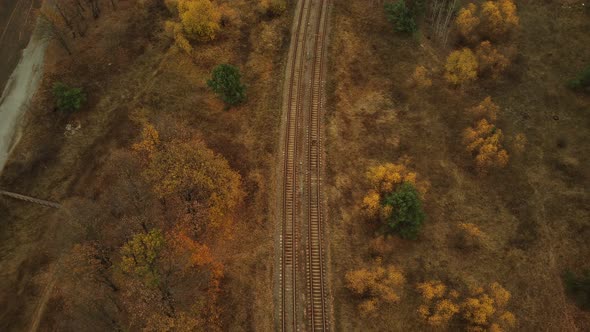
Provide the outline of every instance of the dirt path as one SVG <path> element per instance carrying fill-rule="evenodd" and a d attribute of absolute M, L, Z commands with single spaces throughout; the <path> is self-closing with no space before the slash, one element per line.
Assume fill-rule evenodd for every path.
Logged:
<path fill-rule="evenodd" d="M 32 318 L 31 325 L 29 331 L 34 332 L 38 330 L 39 326 L 44 314 L 47 303 L 49 300 L 55 285 L 57 278 L 55 271 L 51 274 L 51 278 L 47 284 L 41 296 L 33 313 Z"/>

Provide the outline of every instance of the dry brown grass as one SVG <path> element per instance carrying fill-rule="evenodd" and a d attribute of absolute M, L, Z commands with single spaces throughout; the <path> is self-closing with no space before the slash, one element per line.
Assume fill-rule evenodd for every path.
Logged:
<path fill-rule="evenodd" d="M 118 12 L 107 14 L 92 24 L 86 39 L 74 41 L 75 57 L 67 58 L 59 48 L 51 47 L 47 63 L 47 75 L 28 120 L 22 141 L 3 175 L 1 186 L 19 192 L 60 200 L 75 196 L 91 198 L 102 185 L 94 176 L 102 167 L 107 155 L 116 148 L 129 147 L 139 133 L 137 119 L 146 119 L 154 123 L 163 136 L 171 124 L 181 123 L 203 139 L 210 148 L 223 155 L 242 176 L 247 198 L 236 222 L 235 237 L 216 246 L 215 255 L 221 258 L 226 268 L 226 277 L 223 282 L 223 321 L 225 330 L 271 330 L 273 322 L 272 289 L 273 224 L 267 220 L 269 188 L 272 184 L 280 111 L 280 90 L 291 15 L 271 19 L 252 9 L 258 4 L 257 0 L 219 1 L 232 8 L 240 17 L 229 22 L 215 42 L 196 46 L 197 51 L 193 59 L 172 47 L 163 30 L 163 24 L 168 15 L 164 8 L 156 7 L 144 12 L 135 8 L 132 2 L 121 1 Z M 37 291 L 32 286 L 31 278 L 60 252 L 54 232 L 60 228 L 44 224 L 43 220 L 51 219 L 48 210 L 2 199 L 0 203 L 0 222 L 15 226 L 2 230 L 2 244 L 13 255 L 3 255 L 0 264 L 4 271 L 1 298 L 13 300 L 18 292 L 24 295 L 20 301 L 3 302 L 2 330 L 21 329 L 28 324 L 28 318 L 37 298 Z M 205 84 L 213 67 L 220 63 L 230 63 L 240 67 L 247 89 L 248 101 L 242 105 L 228 111 Z M 89 95 L 88 105 L 81 112 L 71 116 L 65 116 L 52 111 L 47 97 L 50 85 L 57 79 L 85 88 Z M 82 128 L 79 134 L 66 138 L 63 134 L 66 123 L 80 121 Z M 42 324 L 51 324 L 50 311 Z"/>
<path fill-rule="evenodd" d="M 560 275 L 566 268 L 578 269 L 586 265 L 590 247 L 585 241 L 590 231 L 587 188 L 589 184 L 589 148 L 584 138 L 590 134 L 587 118 L 589 98 L 569 92 L 563 84 L 586 60 L 582 54 L 590 54 L 590 21 L 580 5 L 568 9 L 559 2 L 518 2 L 521 24 L 520 33 L 513 42 L 518 46 L 518 55 L 502 78 L 481 80 L 463 90 L 451 88 L 442 78 L 444 59 L 455 44 L 444 50 L 424 37 L 418 39 L 395 34 L 386 21 L 381 6 L 367 6 L 365 1 L 336 2 L 332 17 L 330 98 L 327 122 L 328 186 L 332 242 L 334 302 L 336 331 L 426 330 L 416 311 L 420 303 L 414 295 L 405 296 L 397 306 L 384 306 L 377 319 L 361 319 L 341 276 L 370 259 L 372 239 L 378 236 L 369 231 L 359 209 L 368 186 L 364 179 L 365 170 L 376 163 L 395 162 L 405 154 L 413 159 L 412 168 L 432 184 L 425 205 L 427 219 L 419 240 L 414 242 L 395 239 L 394 249 L 383 257 L 384 264 L 394 264 L 404 270 L 410 284 L 434 278 L 454 286 L 462 284 L 499 282 L 513 295 L 509 309 L 517 316 L 517 329 L 523 331 L 541 330 L 568 331 L 589 326 L 590 315 L 577 309 L 563 293 Z M 493 171 L 486 177 L 477 176 L 469 157 L 461 148 L 461 131 L 471 123 L 462 110 L 478 103 L 488 95 L 502 108 L 497 124 L 509 138 L 523 132 L 528 141 L 525 151 L 512 159 L 506 169 Z M 464 251 L 456 247 L 456 223 L 469 221 L 486 233 L 486 250 Z M 427 89 L 411 89 L 406 82 L 419 64 L 432 72 L 433 86 Z"/>

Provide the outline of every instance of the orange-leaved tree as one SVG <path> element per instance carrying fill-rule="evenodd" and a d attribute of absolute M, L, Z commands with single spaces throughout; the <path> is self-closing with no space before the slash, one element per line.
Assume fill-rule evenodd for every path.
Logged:
<path fill-rule="evenodd" d="M 463 84 L 472 81 L 476 80 L 478 69 L 478 62 L 474 53 L 468 48 L 462 48 L 464 49 L 453 51 L 448 57 L 445 66 L 445 78 L 451 83 L 457 85 Z"/>
<path fill-rule="evenodd" d="M 399 269 L 392 265 L 383 268 L 379 259 L 376 265 L 370 268 L 363 268 L 356 270 L 347 272 L 345 276 L 346 286 L 349 290 L 362 299 L 362 301 L 358 306 L 359 312 L 364 316 L 370 316 L 375 314 L 379 306 L 383 303 L 396 303 L 400 301 L 400 296 L 402 287 L 405 283 L 405 278 Z"/>
<path fill-rule="evenodd" d="M 483 30 L 482 32 L 486 34 L 491 38 L 499 39 L 517 28 L 519 24 L 519 19 L 516 6 L 512 0 L 502 0 L 498 1 L 485 1 L 482 5 L 481 9 Z"/>
<path fill-rule="evenodd" d="M 220 24 L 221 18 L 221 14 L 216 5 L 209 0 L 179 0 L 178 5 L 178 9 L 180 20 L 185 36 L 189 39 L 202 42 L 214 40 L 221 28 Z"/>
<path fill-rule="evenodd" d="M 500 110 L 499 106 L 493 102 L 490 96 L 488 96 L 477 105 L 473 107 L 466 109 L 466 112 L 472 116 L 475 120 L 479 120 L 483 118 L 486 118 L 492 121 L 496 120 Z"/>
<path fill-rule="evenodd" d="M 471 153 L 474 157 L 477 169 L 481 174 L 485 174 L 490 168 L 495 167 L 502 168 L 506 166 L 509 160 L 509 155 L 502 145 L 503 139 L 502 131 L 486 120 L 482 118 L 474 127 L 470 127 L 465 130 L 463 136 L 463 140 L 467 151 Z"/>
<path fill-rule="evenodd" d="M 496 49 L 493 46 L 490 41 L 482 41 L 476 49 L 476 55 L 479 62 L 479 72 L 483 74 L 490 74 L 494 78 L 498 78 L 506 69 L 510 64 L 510 60 Z"/>
<path fill-rule="evenodd" d="M 477 29 L 480 23 L 480 19 L 477 15 L 477 4 L 470 3 L 465 7 L 460 10 L 455 20 L 456 25 L 460 35 L 468 41 L 475 41 L 477 38 Z"/>
<path fill-rule="evenodd" d="M 229 225 L 233 219 L 236 208 L 241 204 L 245 195 L 241 185 L 241 176 L 229 166 L 228 162 L 220 155 L 208 148 L 202 140 L 193 138 L 187 140 L 173 139 L 167 142 L 160 142 L 157 132 L 151 125 L 147 124 L 143 129 L 141 141 L 135 144 L 133 148 L 144 163 L 145 167 L 143 173 L 147 180 L 152 184 L 155 194 L 161 198 L 177 198 L 192 206 L 194 202 L 200 203 L 207 213 L 209 225 L 213 227 L 224 227 Z"/>

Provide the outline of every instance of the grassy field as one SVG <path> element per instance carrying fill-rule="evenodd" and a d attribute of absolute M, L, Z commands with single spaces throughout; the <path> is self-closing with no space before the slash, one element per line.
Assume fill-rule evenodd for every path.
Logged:
<path fill-rule="evenodd" d="M 66 201 L 75 198 L 94 199 L 107 185 L 98 177 L 108 156 L 117 149 L 130 147 L 139 133 L 138 119 L 150 121 L 165 137 L 174 128 L 182 127 L 204 140 L 209 147 L 227 159 L 231 167 L 241 174 L 247 195 L 233 231 L 234 237 L 215 246 L 212 250 L 225 266 L 221 300 L 223 328 L 231 331 L 272 329 L 272 285 L 273 225 L 267 219 L 269 187 L 273 184 L 275 150 L 277 145 L 283 67 L 287 52 L 290 21 L 289 12 L 278 18 L 267 17 L 258 10 L 258 0 L 219 1 L 233 10 L 218 39 L 211 43 L 196 46 L 195 56 L 191 58 L 176 48 L 164 32 L 164 20 L 171 18 L 165 8 L 157 5 L 142 9 L 133 2 L 121 1 L 116 12 L 106 8 L 101 18 L 91 22 L 86 36 L 71 41 L 75 56 L 69 57 L 57 44 L 50 46 L 43 85 L 29 114 L 21 142 L 5 170 L 0 182 L 1 188 L 57 201 Z M 0 211 L 2 254 L 0 264 L 4 281 L 0 290 L 2 307 L 0 327 L 4 330 L 22 330 L 28 326 L 43 288 L 33 279 L 61 254 L 63 238 L 59 235 L 69 226 L 58 224 L 47 209 L 1 198 Z M 240 68 L 247 88 L 247 102 L 229 111 L 205 85 L 212 68 L 219 63 L 230 63 Z M 88 94 L 88 103 L 80 112 L 70 115 L 60 113 L 51 107 L 50 88 L 55 81 L 63 81 L 70 85 L 83 87 Z M 43 318 L 41 328 L 50 330 L 54 323 L 51 309 Z M 63 135 L 67 124 L 80 125 L 79 131 L 72 135 Z"/>
<path fill-rule="evenodd" d="M 457 46 L 453 37 L 445 47 L 430 38 L 427 22 L 416 36 L 397 35 L 386 20 L 381 4 L 355 0 L 334 3 L 330 58 L 330 98 L 327 117 L 328 197 L 330 206 L 336 330 L 357 331 L 376 330 L 412 331 L 428 329 L 416 311 L 421 301 L 414 287 L 417 283 L 435 279 L 454 287 L 469 284 L 482 285 L 497 281 L 513 295 L 508 307 L 517 317 L 517 331 L 563 331 L 586 330 L 590 324 L 590 316 L 576 307 L 564 292 L 560 275 L 567 269 L 579 271 L 589 267 L 586 258 L 590 253 L 590 247 L 586 240 L 589 234 L 589 149 L 586 139 L 590 133 L 588 118 L 590 97 L 567 90 L 565 82 L 586 66 L 590 52 L 590 20 L 580 1 L 517 1 L 521 29 L 512 43 L 519 50 L 508 71 L 499 80 L 481 79 L 462 89 L 451 87 L 442 76 L 446 56 Z M 361 202 L 369 187 L 365 174 L 369 166 L 396 161 L 403 157 L 410 157 L 410 168 L 431 185 L 424 202 L 427 219 L 417 241 L 407 241 L 394 237 L 390 239 L 392 247 L 383 257 L 383 264 L 394 264 L 404 272 L 407 282 L 399 303 L 381 306 L 375 318 L 362 318 L 355 306 L 361 301 L 345 288 L 344 275 L 348 271 L 373 264 L 369 243 L 378 235 L 360 211 Z M 504 132 L 511 158 L 507 167 L 479 177 L 461 141 L 461 132 L 472 123 L 463 110 L 477 104 L 489 95 L 502 108 L 497 124 Z M 487 237 L 486 245 L 476 250 L 461 249 L 457 239 L 457 223 L 474 223 Z M 417 64 L 432 71 L 433 86 L 426 89 L 414 89 L 408 82 Z M 520 155 L 511 150 L 511 137 L 523 132 L 529 142 Z M 461 323 L 454 320 L 448 330 L 457 330 Z"/>

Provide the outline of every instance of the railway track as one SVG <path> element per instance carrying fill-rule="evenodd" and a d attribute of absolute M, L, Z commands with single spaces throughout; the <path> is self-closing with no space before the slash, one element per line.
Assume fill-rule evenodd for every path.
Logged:
<path fill-rule="evenodd" d="M 322 133 L 323 129 L 321 119 L 323 108 L 323 82 L 325 45 L 324 40 L 327 29 L 327 10 L 328 0 L 323 0 L 319 16 L 318 31 L 315 36 L 315 56 L 312 67 L 312 82 L 311 101 L 309 105 L 308 136 L 308 200 L 308 223 L 307 256 L 308 260 L 306 269 L 308 288 L 308 308 L 311 331 L 328 331 L 328 323 L 326 305 L 325 279 L 323 238 L 322 179 Z"/>
<path fill-rule="evenodd" d="M 324 42 L 327 20 L 328 0 L 299 0 L 294 26 L 294 33 L 287 68 L 285 117 L 282 186 L 282 216 L 280 242 L 281 249 L 280 264 L 280 331 L 297 331 L 301 330 L 320 331 L 328 331 L 327 299 L 324 278 L 325 270 L 324 265 L 322 195 L 321 185 L 322 165 L 322 133 L 321 117 L 322 109 Z M 301 244 L 306 244 L 304 256 L 300 254 Z M 306 280 L 307 287 L 300 287 L 300 280 Z M 300 237 L 302 227 L 304 229 L 305 239 Z M 309 323 L 300 323 L 305 315 Z M 299 276 L 305 271 L 305 279 Z M 303 259 L 306 264 L 298 264 Z M 303 306 L 304 298 L 307 303 Z"/>

